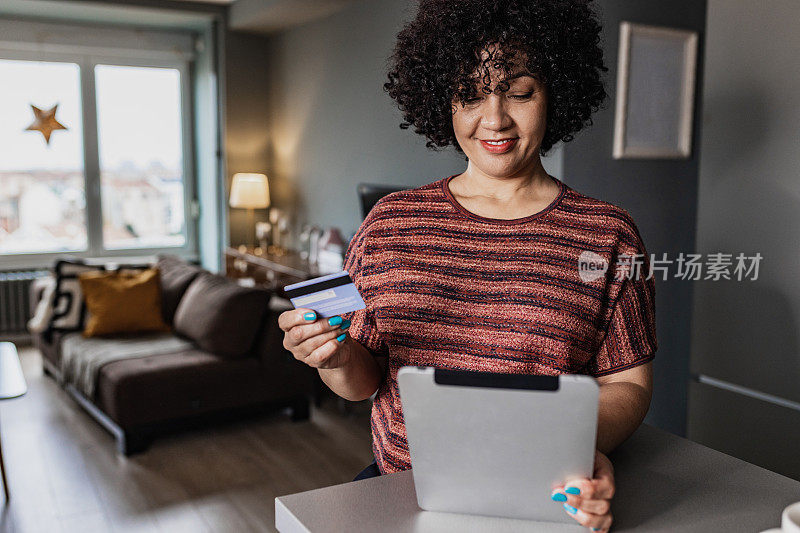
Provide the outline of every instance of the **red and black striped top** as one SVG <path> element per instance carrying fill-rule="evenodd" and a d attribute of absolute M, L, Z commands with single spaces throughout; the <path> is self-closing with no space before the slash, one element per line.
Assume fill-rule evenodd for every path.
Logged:
<path fill-rule="evenodd" d="M 455 200 L 447 184 L 453 176 L 413 189 L 392 193 L 380 200 L 369 213 L 348 246 L 344 265 L 365 300 L 367 308 L 343 315 L 352 320 L 348 334 L 377 356 L 388 356 L 388 370 L 378 390 L 372 410 L 373 451 L 382 474 L 409 469 L 411 465 L 396 376 L 401 365 L 419 365 L 463 370 L 554 375 L 575 372 L 599 377 L 651 361 L 657 348 L 654 278 L 647 276 L 650 262 L 636 225 L 625 209 L 581 194 L 554 177 L 561 192 L 545 210 L 520 219 L 491 219 L 469 212 Z M 609 267 L 592 279 L 580 275 L 578 264 L 581 253 L 596 253 Z M 632 269 L 617 270 L 618 263 L 635 254 L 643 254 L 640 276 L 630 275 Z"/>

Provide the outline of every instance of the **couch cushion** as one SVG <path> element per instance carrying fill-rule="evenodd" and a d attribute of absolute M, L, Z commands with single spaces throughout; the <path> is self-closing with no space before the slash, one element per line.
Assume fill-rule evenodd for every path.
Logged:
<path fill-rule="evenodd" d="M 66 333 L 60 343 L 60 359 L 58 364 L 62 382 L 72 384 L 88 398 L 93 399 L 99 370 L 106 365 L 119 360 L 174 353 L 193 349 L 194 345 L 189 341 L 168 332 L 153 332 L 127 334 L 110 337 L 96 337 L 86 338 L 79 333 Z"/>
<path fill-rule="evenodd" d="M 243 287 L 224 277 L 204 272 L 196 277 L 179 303 L 174 322 L 175 331 L 194 341 L 201 349 L 223 357 L 234 358 L 248 355 L 260 330 L 271 294 L 268 290 L 257 288 Z"/>
<path fill-rule="evenodd" d="M 145 269 L 150 267 L 146 264 L 123 265 L 109 261 L 105 264 L 89 263 L 79 258 L 66 257 L 57 260 L 52 270 L 56 281 L 52 302 L 52 311 L 46 311 L 50 317 L 48 327 L 42 334 L 48 341 L 54 332 L 70 332 L 83 330 L 86 317 L 86 308 L 83 296 L 78 280 L 78 275 L 83 272 L 125 269 Z"/>
<path fill-rule="evenodd" d="M 191 283 L 200 273 L 204 271 L 201 267 L 189 264 L 176 256 L 168 255 L 160 255 L 157 262 L 156 267 L 159 268 L 162 299 L 162 311 L 164 319 L 169 325 L 173 323 L 175 313 L 180 301 Z"/>
<path fill-rule="evenodd" d="M 55 300 L 56 281 L 54 276 L 51 275 L 39 278 L 33 281 L 31 288 L 31 292 L 32 296 L 31 300 L 32 306 L 35 310 L 33 316 L 27 321 L 27 328 L 30 333 L 35 334 L 39 334 L 45 331 L 49 327 L 54 311 L 53 305 Z"/>
<path fill-rule="evenodd" d="M 140 271 L 124 270 L 109 272 L 85 272 L 78 275 L 79 281 L 90 316 L 83 333 L 85 337 L 99 336 L 112 334 L 151 331 L 167 331 L 171 328 L 163 320 L 161 309 L 161 293 L 159 283 L 159 271 L 155 268 Z"/>
<path fill-rule="evenodd" d="M 200 350 L 191 349 L 182 352 L 116 361 L 103 366 L 99 373 L 96 394 L 96 404 L 124 429 L 172 419 L 263 402 L 273 398 L 277 392 L 265 385 L 261 363 L 255 358 L 228 360 Z"/>
<path fill-rule="evenodd" d="M 53 268 L 55 283 L 54 293 L 52 303 L 53 310 L 50 314 L 49 333 L 55 331 L 66 332 L 83 330 L 86 311 L 83 297 L 78 280 L 78 274 L 85 272 L 106 270 L 103 265 L 88 264 L 79 259 L 61 259 L 56 262 Z"/>

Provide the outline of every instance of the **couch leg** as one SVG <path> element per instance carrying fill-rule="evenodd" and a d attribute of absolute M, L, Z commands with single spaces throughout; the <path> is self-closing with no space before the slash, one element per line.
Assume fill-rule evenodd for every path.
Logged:
<path fill-rule="evenodd" d="M 120 453 L 128 456 L 142 452 L 147 449 L 152 439 L 147 434 L 139 433 L 123 432 L 122 434 L 117 437 L 117 448 Z"/>
<path fill-rule="evenodd" d="M 308 397 L 302 397 L 293 402 L 291 408 L 291 420 L 295 422 L 301 421 L 308 420 L 310 416 L 310 403 Z"/>

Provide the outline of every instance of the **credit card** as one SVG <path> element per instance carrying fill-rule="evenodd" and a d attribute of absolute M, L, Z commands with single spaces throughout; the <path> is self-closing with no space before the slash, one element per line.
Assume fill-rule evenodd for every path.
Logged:
<path fill-rule="evenodd" d="M 320 318 L 326 318 L 361 309 L 367 307 L 347 271 L 331 274 L 290 285 L 284 286 L 284 292 L 295 308 L 308 308 L 314 310 Z"/>

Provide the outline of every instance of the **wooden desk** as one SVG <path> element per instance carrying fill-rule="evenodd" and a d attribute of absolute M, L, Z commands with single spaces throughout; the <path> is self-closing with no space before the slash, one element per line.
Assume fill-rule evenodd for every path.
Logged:
<path fill-rule="evenodd" d="M 318 266 L 309 264 L 307 260 L 302 259 L 298 253 L 290 250 L 284 255 L 280 255 L 264 253 L 256 254 L 256 250 L 249 247 L 245 253 L 238 249 L 229 247 L 225 249 L 226 276 L 234 279 L 251 278 L 257 284 L 278 290 L 279 295 L 283 296 L 283 286 L 321 276 L 327 273 L 320 270 Z"/>
<path fill-rule="evenodd" d="M 23 395 L 28 391 L 21 368 L 17 351 L 15 345 L 9 342 L 0 342 L 0 400 L 15 398 Z M 0 438 L 0 474 L 4 488 L 5 502 L 7 504 L 10 497 L 3 459 L 1 440 Z"/>
<path fill-rule="evenodd" d="M 612 512 L 616 521 L 611 531 L 618 533 L 633 531 L 642 533 L 742 531 L 754 533 L 779 526 L 782 510 L 792 502 L 800 501 L 800 482 L 780 475 L 644 424 L 636 433 L 610 456 L 615 466 L 617 493 L 612 503 Z M 417 504 L 411 470 L 280 497 L 275 499 L 276 527 L 281 533 L 346 531 L 351 532 L 555 532 L 560 531 L 589 532 L 577 524 L 558 524 L 468 515 L 421 511 Z"/>

